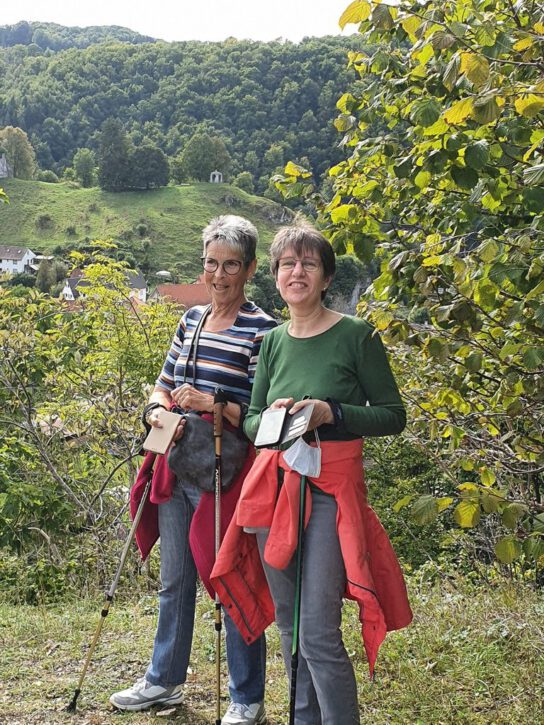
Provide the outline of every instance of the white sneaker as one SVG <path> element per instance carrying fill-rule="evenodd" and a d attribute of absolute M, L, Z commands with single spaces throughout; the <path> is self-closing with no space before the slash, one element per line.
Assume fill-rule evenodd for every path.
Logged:
<path fill-rule="evenodd" d="M 263 725 L 266 721 L 266 715 L 263 703 L 256 703 L 248 705 L 231 702 L 230 706 L 221 721 L 222 725 Z"/>
<path fill-rule="evenodd" d="M 140 711 L 151 707 L 156 704 L 177 704 L 181 703 L 183 699 L 182 690 L 182 685 L 178 685 L 166 688 L 150 683 L 144 677 L 136 682 L 132 687 L 113 694 L 110 698 L 111 704 L 118 709 L 132 711 Z"/>

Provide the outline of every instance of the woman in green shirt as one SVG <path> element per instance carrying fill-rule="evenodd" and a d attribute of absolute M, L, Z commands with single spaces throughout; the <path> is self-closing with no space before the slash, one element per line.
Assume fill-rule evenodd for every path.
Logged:
<path fill-rule="evenodd" d="M 246 434 L 254 441 L 264 408 L 287 407 L 292 415 L 310 403 L 314 405 L 308 430 L 318 432 L 318 438 L 311 434 L 307 440 L 323 442 L 321 476 L 326 470 L 328 451 L 338 451 L 341 446 L 355 448 L 354 464 L 360 471 L 354 478 L 352 467 L 334 473 L 339 486 L 349 486 L 357 477 L 359 488 L 365 489 L 362 480 L 361 437 L 399 434 L 406 424 L 405 410 L 381 341 L 372 326 L 363 320 L 340 314 L 324 306 L 323 301 L 335 271 L 334 251 L 322 234 L 307 223 L 281 228 L 271 247 L 271 267 L 278 289 L 290 312 L 290 320 L 267 335 L 263 341 L 248 413 L 244 427 Z M 305 531 L 304 556 L 301 600 L 300 639 L 295 716 L 296 725 L 349 725 L 359 723 L 356 683 L 352 666 L 344 646 L 340 629 L 342 600 L 350 585 L 346 573 L 349 538 L 339 538 L 342 494 L 327 493 L 310 482 L 311 512 Z M 295 586 L 295 555 L 286 568 L 276 568 L 267 563 L 266 545 L 274 546 L 267 528 L 256 531 L 263 565 L 273 600 L 288 673 L 293 633 Z"/>

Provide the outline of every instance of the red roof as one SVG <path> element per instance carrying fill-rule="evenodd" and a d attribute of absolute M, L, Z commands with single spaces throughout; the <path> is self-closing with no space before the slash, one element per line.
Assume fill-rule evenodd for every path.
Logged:
<path fill-rule="evenodd" d="M 191 284 L 162 284 L 157 287 L 157 291 L 160 296 L 168 299 L 175 303 L 187 308 L 197 305 L 203 305 L 211 303 L 211 297 L 205 283 L 196 282 Z"/>

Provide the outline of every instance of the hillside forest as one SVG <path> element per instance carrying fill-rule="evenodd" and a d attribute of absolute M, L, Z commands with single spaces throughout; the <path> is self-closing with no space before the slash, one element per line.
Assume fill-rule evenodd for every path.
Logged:
<path fill-rule="evenodd" d="M 362 49 L 360 36 L 308 38 L 298 44 L 280 41 L 267 43 L 229 39 L 221 43 L 199 42 L 168 43 L 136 37 L 121 29 L 104 28 L 100 34 L 94 29 L 60 29 L 55 25 L 22 23 L 0 27 L 0 127 L 18 127 L 25 130 L 34 149 L 39 169 L 60 175 L 73 166 L 75 154 L 82 148 L 99 153 L 101 126 L 114 115 L 136 148 L 152 145 L 172 159 L 180 156 L 195 132 L 206 132 L 223 143 L 227 152 L 221 157 L 222 171 L 232 179 L 246 171 L 258 194 L 267 189 L 270 175 L 291 159 L 302 160 L 319 175 L 342 157 L 332 123 L 336 112 L 337 88 L 357 84 L 356 75 L 345 66 L 346 51 Z"/>

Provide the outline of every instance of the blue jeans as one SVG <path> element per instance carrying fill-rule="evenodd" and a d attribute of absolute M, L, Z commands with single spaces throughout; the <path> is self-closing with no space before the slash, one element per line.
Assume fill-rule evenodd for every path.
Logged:
<path fill-rule="evenodd" d="M 193 515 L 202 494 L 199 489 L 187 486 L 183 488 L 176 483 L 172 497 L 168 502 L 159 505 L 159 520 L 162 588 L 159 593 L 159 617 L 151 662 L 146 673 L 146 679 L 153 684 L 168 687 L 185 682 L 192 643 L 196 597 L 197 572 L 189 544 L 189 529 Z M 230 617 L 225 612 L 226 647 L 229 676 L 229 690 L 232 701 L 245 704 L 262 702 L 264 698 L 266 648 L 264 635 L 251 645 L 247 645 Z"/>

